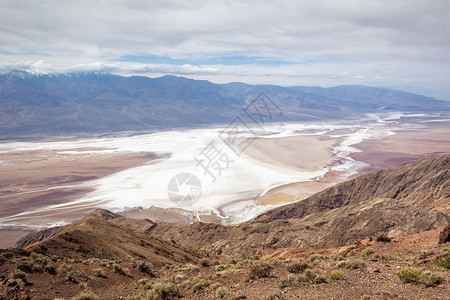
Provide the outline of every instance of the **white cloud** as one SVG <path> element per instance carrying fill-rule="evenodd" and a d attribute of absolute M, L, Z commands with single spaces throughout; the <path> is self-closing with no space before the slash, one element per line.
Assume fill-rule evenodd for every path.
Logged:
<path fill-rule="evenodd" d="M 30 1 L 4 0 L 0 2 L 0 61 L 5 65 L 23 66 L 36 72 L 69 71 L 100 71 L 124 74 L 169 74 L 187 75 L 219 81 L 223 80 L 267 83 L 272 80 L 279 85 L 300 84 L 329 85 L 341 83 L 417 87 L 440 97 L 450 98 L 449 77 L 450 53 L 450 2 L 443 0 L 420 1 L 416 0 L 376 1 L 233 1 L 62 1 L 52 0 Z M 127 55 L 155 55 L 174 58 L 196 59 L 206 57 L 247 56 L 289 61 L 289 65 L 270 66 L 238 65 L 206 65 L 192 62 L 185 65 L 157 63 L 110 62 Z"/>

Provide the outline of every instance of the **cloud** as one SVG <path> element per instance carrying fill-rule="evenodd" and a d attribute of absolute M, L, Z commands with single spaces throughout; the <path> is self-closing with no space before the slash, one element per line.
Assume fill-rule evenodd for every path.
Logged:
<path fill-rule="evenodd" d="M 385 84 L 394 87 L 422 85 L 429 91 L 439 91 L 435 95 L 450 97 L 450 89 L 443 86 L 450 80 L 448 68 L 450 61 L 450 2 L 445 0 L 418 1 L 414 0 L 380 1 L 237 1 L 86 1 L 62 1 L 52 0 L 30 1 L 4 0 L 0 3 L 0 61 L 5 65 L 23 65 L 37 72 L 88 70 L 129 74 L 166 74 L 190 75 L 220 81 L 227 79 L 266 83 L 269 78 L 283 85 L 307 83 L 326 85 L 342 82 L 346 83 Z M 127 57 L 161 57 L 161 62 L 135 62 Z"/>

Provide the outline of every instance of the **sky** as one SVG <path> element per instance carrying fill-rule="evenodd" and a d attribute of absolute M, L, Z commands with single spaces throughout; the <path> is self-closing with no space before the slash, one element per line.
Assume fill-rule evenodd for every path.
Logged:
<path fill-rule="evenodd" d="M 350 1 L 302 0 L 294 1 L 268 0 L 228 1 L 110 0 L 85 1 L 45 0 L 0 0 L 0 69 L 20 69 L 37 73 L 93 71 L 106 72 L 127 76 L 134 75 L 157 77 L 168 74 L 223 83 L 238 81 L 253 84 L 328 86 L 355 84 L 393 88 L 450 100 L 450 0 L 404 0 Z"/>

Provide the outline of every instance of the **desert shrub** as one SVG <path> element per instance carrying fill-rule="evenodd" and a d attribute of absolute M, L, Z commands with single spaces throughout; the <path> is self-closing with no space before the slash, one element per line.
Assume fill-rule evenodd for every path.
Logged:
<path fill-rule="evenodd" d="M 328 282 L 327 278 L 323 275 L 316 275 L 313 280 L 312 282 L 315 284 L 327 283 Z"/>
<path fill-rule="evenodd" d="M 349 260 L 347 261 L 343 261 L 337 264 L 337 267 L 341 268 L 350 269 L 363 269 L 367 266 L 366 265 L 363 261 L 359 260 Z"/>
<path fill-rule="evenodd" d="M 364 252 L 365 255 L 370 255 L 374 253 L 374 249 L 369 247 L 365 249 Z"/>
<path fill-rule="evenodd" d="M 23 280 L 19 278 L 17 279 L 15 279 L 15 281 L 17 285 L 19 288 L 19 289 L 23 289 L 26 285 L 26 282 Z"/>
<path fill-rule="evenodd" d="M 16 265 L 17 269 L 18 269 L 24 272 L 28 273 L 32 273 L 33 271 L 33 264 L 29 262 L 21 262 Z"/>
<path fill-rule="evenodd" d="M 191 264 L 187 264 L 183 265 L 174 267 L 174 270 L 177 271 L 182 271 L 187 272 L 193 274 L 200 272 L 199 271 L 199 267 L 197 265 Z"/>
<path fill-rule="evenodd" d="M 251 279 L 256 279 L 268 277 L 270 276 L 270 273 L 273 268 L 272 266 L 266 263 L 262 262 L 261 262 L 251 266 L 248 273 L 248 278 Z"/>
<path fill-rule="evenodd" d="M 285 288 L 294 285 L 296 281 L 294 276 L 292 275 L 291 275 L 286 278 L 281 278 L 279 281 L 279 287 L 281 288 Z"/>
<path fill-rule="evenodd" d="M 437 276 L 425 274 L 418 270 L 409 269 L 405 269 L 398 272 L 396 274 L 403 283 L 409 283 L 417 285 L 422 284 L 428 287 L 439 285 L 441 283 L 445 281 L 445 278 L 441 277 L 442 276 Z"/>
<path fill-rule="evenodd" d="M 86 282 L 80 282 L 78 285 L 81 290 L 87 290 L 88 288 L 88 286 Z"/>
<path fill-rule="evenodd" d="M 245 258 L 249 260 L 260 260 L 260 259 L 259 255 L 253 254 L 255 255 L 247 255 Z"/>
<path fill-rule="evenodd" d="M 26 279 L 27 275 L 26 273 L 18 269 L 16 269 L 11 273 L 10 277 L 13 279 L 20 279 L 24 281 L 24 282 L 28 281 Z"/>
<path fill-rule="evenodd" d="M 98 297 L 94 294 L 90 292 L 82 292 L 81 294 L 72 298 L 72 300 L 99 300 L 99 297 Z"/>
<path fill-rule="evenodd" d="M 193 286 L 193 292 L 195 293 L 201 290 L 210 285 L 210 282 L 206 280 L 201 279 L 198 283 Z"/>
<path fill-rule="evenodd" d="M 310 267 L 308 263 L 304 262 L 291 262 L 287 267 L 288 272 L 293 273 L 301 273 L 305 271 L 306 269 Z"/>
<path fill-rule="evenodd" d="M 323 255 L 319 254 L 313 254 L 309 256 L 308 261 L 312 262 L 320 260 L 323 260 L 325 257 Z"/>
<path fill-rule="evenodd" d="M 445 278 L 444 278 L 440 276 L 429 276 L 424 275 L 421 279 L 421 283 L 428 287 L 435 286 L 436 286 L 445 281 Z"/>
<path fill-rule="evenodd" d="M 443 268 L 450 269 L 450 253 L 446 253 L 446 254 L 439 255 L 432 259 L 432 263 L 435 265 Z"/>
<path fill-rule="evenodd" d="M 147 263 L 143 261 L 139 261 L 138 263 L 137 261 L 137 266 L 139 271 L 143 273 L 145 273 L 153 277 L 155 276 L 151 269 L 151 266 Z"/>
<path fill-rule="evenodd" d="M 228 267 L 225 265 L 219 265 L 216 267 L 216 271 L 222 271 L 226 269 Z"/>
<path fill-rule="evenodd" d="M 215 284 L 211 284 L 210 287 L 211 289 L 216 290 L 221 287 L 223 286 L 219 283 L 213 283 Z"/>
<path fill-rule="evenodd" d="M 302 275 L 301 275 L 297 278 L 298 282 L 304 285 L 311 284 L 311 283 L 314 284 L 326 283 L 327 281 L 326 277 L 322 275 L 317 273 L 310 270 L 308 270 Z"/>
<path fill-rule="evenodd" d="M 151 289 L 147 290 L 146 296 L 148 300 L 169 300 L 181 297 L 180 292 L 177 286 L 173 283 L 166 281 L 157 281 L 152 285 Z"/>
<path fill-rule="evenodd" d="M 329 276 L 331 280 L 340 280 L 344 278 L 344 273 L 336 271 L 332 272 L 331 272 Z"/>
<path fill-rule="evenodd" d="M 433 255 L 434 254 L 433 251 L 429 250 L 423 250 L 425 251 L 421 251 L 418 256 L 419 259 L 425 259 Z"/>
<path fill-rule="evenodd" d="M 184 281 L 186 277 L 187 276 L 180 274 L 178 274 L 173 277 L 173 282 L 176 283 L 180 283 Z"/>
<path fill-rule="evenodd" d="M 111 265 L 111 267 L 114 272 L 122 275 L 129 276 L 130 274 L 129 270 L 126 268 L 124 268 L 120 265 L 116 263 L 115 263 Z"/>
<path fill-rule="evenodd" d="M 225 298 L 225 297 L 227 294 L 226 290 L 222 287 L 219 287 L 216 291 L 216 298 L 221 299 Z"/>
<path fill-rule="evenodd" d="M 422 275 L 422 272 L 418 270 L 409 269 L 405 269 L 396 273 L 400 280 L 405 283 L 420 284 Z"/>
<path fill-rule="evenodd" d="M 361 300 L 370 300 L 371 297 L 368 295 L 363 295 L 361 298 Z"/>
<path fill-rule="evenodd" d="M 386 243 L 391 242 L 391 238 L 385 233 L 379 233 L 375 235 L 374 240 L 377 242 L 381 242 Z"/>
<path fill-rule="evenodd" d="M 105 273 L 103 269 L 101 268 L 97 268 L 93 270 L 93 272 L 94 276 L 99 277 L 105 277 Z"/>
<path fill-rule="evenodd" d="M 87 276 L 82 272 L 74 270 L 69 266 L 65 264 L 63 264 L 59 266 L 57 270 L 65 279 L 71 282 L 77 283 L 83 280 L 85 280 L 84 281 L 89 279 L 89 277 Z"/>
<path fill-rule="evenodd" d="M 143 285 L 147 284 L 148 280 L 147 278 L 141 278 L 143 279 L 139 279 L 137 283 L 138 283 L 138 284 L 143 286 Z"/>

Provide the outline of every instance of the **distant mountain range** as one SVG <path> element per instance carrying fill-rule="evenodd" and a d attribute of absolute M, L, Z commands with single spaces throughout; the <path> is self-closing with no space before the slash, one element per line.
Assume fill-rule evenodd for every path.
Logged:
<path fill-rule="evenodd" d="M 341 86 L 329 88 L 313 87 L 284 87 L 272 85 L 250 85 L 242 83 L 216 84 L 207 81 L 171 76 L 152 78 L 138 76 L 126 77 L 111 74 L 87 73 L 52 74 L 32 74 L 24 71 L 14 70 L 0 74 L 0 138 L 40 135 L 64 135 L 78 133 L 98 133 L 131 130 L 144 130 L 199 126 L 211 124 L 225 124 L 231 122 L 237 115 L 242 115 L 245 108 L 263 91 L 269 98 L 272 105 L 281 109 L 284 114 L 271 121 L 303 121 L 351 118 L 361 114 L 388 111 L 417 112 L 450 110 L 449 102 L 396 90 L 363 86 Z"/>

